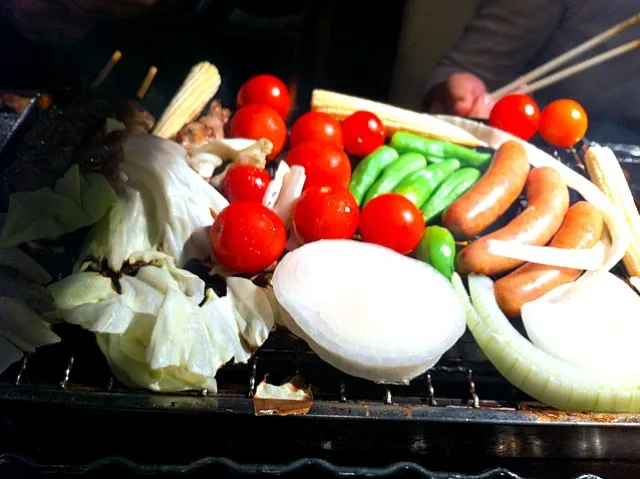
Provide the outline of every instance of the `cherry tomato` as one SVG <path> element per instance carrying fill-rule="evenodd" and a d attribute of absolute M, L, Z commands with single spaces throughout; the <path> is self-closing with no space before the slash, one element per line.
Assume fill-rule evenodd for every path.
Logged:
<path fill-rule="evenodd" d="M 588 128 L 588 118 L 586 113 L 582 106 L 574 100 L 568 99 L 560 99 L 549 104 L 542 112 L 540 128 L 540 133 L 543 139 L 552 145 L 561 148 L 570 148 L 583 138 Z"/>
<path fill-rule="evenodd" d="M 315 186 L 307 189 L 297 201 L 293 213 L 294 230 L 299 240 L 304 243 L 325 239 L 351 239 L 357 230 L 360 214 L 358 204 L 350 191 L 344 188 L 327 186 Z"/>
<path fill-rule="evenodd" d="M 347 152 L 353 155 L 362 157 L 366 156 L 385 143 L 386 133 L 383 125 L 381 121 L 375 114 L 365 111 L 357 111 L 345 119 L 341 124 L 345 148 Z"/>
<path fill-rule="evenodd" d="M 304 189 L 313 186 L 331 186 L 333 185 L 348 188 L 351 177 L 351 165 L 348 157 L 343 150 L 331 144 L 310 141 L 301 143 L 291 149 L 287 156 L 285 161 L 290 166 L 297 165 L 304 166 L 306 178 Z"/>
<path fill-rule="evenodd" d="M 520 138 L 526 141 L 533 137 L 537 132 L 540 125 L 540 111 L 538 106 L 532 98 L 526 95 L 520 94 L 511 94 L 500 99 L 494 106 L 490 113 L 489 122 L 491 126 L 502 130 Z"/>
<path fill-rule="evenodd" d="M 273 160 L 282 150 L 286 141 L 287 133 L 287 128 L 285 123 L 281 116 L 271 106 L 256 104 L 250 104 L 241 108 L 236 112 L 231 121 L 231 133 L 232 137 L 251 139 L 257 140 L 263 138 L 268 139 L 273 145 L 272 153 L 266 159 Z"/>
<path fill-rule="evenodd" d="M 258 203 L 241 201 L 231 204 L 222 210 L 216 218 L 210 232 L 210 238 L 213 252 L 217 260 L 224 266 L 239 274 L 250 274 L 259 272 L 267 268 L 280 258 L 284 250 L 286 242 L 286 232 L 284 224 L 278 215 L 268 208 Z"/>
<path fill-rule="evenodd" d="M 285 84 L 278 78 L 272 75 L 262 74 L 253 77 L 243 84 L 238 93 L 237 98 L 237 108 L 241 108 L 246 105 L 251 104 L 263 104 L 272 107 L 285 120 L 290 110 L 290 96 L 289 91 Z"/>
<path fill-rule="evenodd" d="M 392 193 L 387 193 L 374 198 L 366 204 L 360 216 L 360 233 L 364 241 L 385 246 L 402 254 L 408 254 L 416 248 L 422 237 L 425 227 L 424 219 L 419 209 L 409 200 L 400 194 Z"/>
<path fill-rule="evenodd" d="M 265 169 L 250 165 L 241 165 L 230 169 L 227 173 L 222 184 L 222 192 L 229 202 L 244 201 L 249 201 L 261 203 L 265 192 L 271 180 L 269 173 Z"/>
<path fill-rule="evenodd" d="M 291 129 L 290 146 L 293 147 L 305 141 L 317 141 L 335 144 L 340 148 L 344 147 L 341 127 L 339 122 L 334 118 L 328 114 L 320 112 L 308 112 L 300 117 L 295 123 Z"/>

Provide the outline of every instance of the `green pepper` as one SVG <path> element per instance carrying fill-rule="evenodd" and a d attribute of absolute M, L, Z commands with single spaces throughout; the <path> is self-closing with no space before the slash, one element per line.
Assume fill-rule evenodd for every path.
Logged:
<path fill-rule="evenodd" d="M 492 155 L 488 153 L 479 152 L 466 147 L 445 141 L 431 139 L 403 131 L 398 131 L 392 136 L 390 145 L 400 153 L 407 152 L 414 152 L 419 153 L 428 157 L 443 158 L 455 158 L 467 165 L 477 167 L 484 165 L 491 159 Z"/>
<path fill-rule="evenodd" d="M 407 177 L 394 189 L 394 192 L 404 196 L 414 203 L 417 207 L 421 207 L 428 199 L 437 187 L 452 173 L 460 167 L 460 162 L 454 158 L 449 160 L 442 160 L 438 163 L 430 165 L 423 169 L 418 171 Z"/>
<path fill-rule="evenodd" d="M 455 240 L 450 231 L 443 227 L 439 226 L 428 226 L 425 230 L 424 234 L 416 250 L 416 258 L 432 266 L 450 280 L 455 270 L 455 261 L 456 251 Z"/>
<path fill-rule="evenodd" d="M 416 153 L 406 153 L 401 155 L 396 161 L 387 166 L 382 174 L 371 187 L 366 194 L 364 202 L 365 206 L 371 199 L 386 193 L 392 192 L 397 185 L 406 177 L 426 167 L 428 162 L 423 155 Z"/>
<path fill-rule="evenodd" d="M 421 208 L 426 223 L 439 215 L 472 186 L 479 178 L 481 174 L 479 170 L 470 167 L 466 167 L 454 172 L 447 178 L 444 181 Z"/>
<path fill-rule="evenodd" d="M 382 173 L 384 169 L 399 158 L 398 152 L 389 146 L 383 145 L 375 150 L 363 159 L 354 170 L 350 182 L 349 189 L 360 206 L 366 193 Z"/>

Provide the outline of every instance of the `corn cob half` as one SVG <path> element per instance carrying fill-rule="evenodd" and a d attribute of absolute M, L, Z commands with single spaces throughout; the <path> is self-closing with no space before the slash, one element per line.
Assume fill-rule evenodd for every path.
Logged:
<path fill-rule="evenodd" d="M 311 110 L 329 114 L 341 121 L 357 111 L 362 110 L 369 111 L 379 117 L 385 127 L 387 134 L 391 135 L 400 130 L 409 132 L 433 139 L 443 140 L 467 146 L 480 146 L 481 142 L 467 131 L 427 114 L 420 113 L 381 103 L 324 90 L 317 90 L 312 92 Z"/>
<path fill-rule="evenodd" d="M 167 139 L 173 139 L 181 128 L 187 123 L 195 119 L 203 110 L 219 89 L 221 83 L 221 79 L 218 69 L 213 65 L 207 62 L 201 62 L 193 67 L 189 74 L 155 126 L 152 134 Z"/>
<path fill-rule="evenodd" d="M 631 241 L 623 259 L 623 263 L 627 272 L 630 277 L 640 277 L 640 215 L 635 204 L 634 199 L 623 171 L 613 151 L 606 147 L 590 147 L 585 154 L 585 164 L 591 181 L 603 191 L 613 204 L 617 208 L 623 213 L 630 229 L 631 235 Z"/>

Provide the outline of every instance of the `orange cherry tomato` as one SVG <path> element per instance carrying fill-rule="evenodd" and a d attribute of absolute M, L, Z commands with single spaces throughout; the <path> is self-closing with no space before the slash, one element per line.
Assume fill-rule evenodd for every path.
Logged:
<path fill-rule="evenodd" d="M 293 213 L 294 230 L 299 240 L 304 243 L 325 239 L 351 239 L 357 230 L 360 214 L 357 202 L 349 190 L 344 188 L 327 186 L 314 186 L 307 189 L 296 203 Z"/>
<path fill-rule="evenodd" d="M 330 115 L 322 112 L 308 112 L 300 117 L 295 123 L 291 129 L 290 146 L 294 147 L 299 144 L 306 141 L 316 141 L 336 144 L 339 148 L 343 148 L 343 138 L 340 123 Z"/>
<path fill-rule="evenodd" d="M 283 149 L 287 138 L 287 127 L 282 117 L 270 106 L 259 104 L 250 104 L 238 109 L 231 121 L 231 136 L 239 138 L 244 138 L 257 140 L 263 138 L 268 139 L 273 145 L 272 153 L 266 158 L 273 161 Z"/>
<path fill-rule="evenodd" d="M 266 74 L 262 74 L 253 77 L 243 84 L 238 93 L 237 98 L 237 108 L 241 108 L 249 104 L 262 104 L 270 106 L 280 114 L 283 119 L 286 119 L 290 109 L 290 94 L 288 89 L 284 83 L 278 78 L 272 75 Z"/>
<path fill-rule="evenodd" d="M 239 274 L 251 274 L 260 272 L 268 267 L 278 260 L 284 251 L 286 240 L 286 232 L 284 224 L 280 217 L 270 209 L 260 204 L 253 202 L 240 201 L 231 204 L 222 210 L 216 218 L 210 230 L 210 237 L 213 253 L 216 259 L 224 266 Z"/>
<path fill-rule="evenodd" d="M 419 243 L 424 232 L 425 224 L 423 216 L 419 209 L 408 199 L 398 193 L 388 193 L 376 197 L 366 204 L 360 215 L 360 233 L 363 241 L 382 245 L 402 254 L 407 254 L 413 251 Z"/>
<path fill-rule="evenodd" d="M 348 188 L 351 177 L 351 165 L 348 157 L 343 150 L 330 143 L 324 143 L 313 141 L 309 141 L 300 143 L 289 151 L 285 161 L 290 166 L 297 165 L 304 166 L 306 178 L 304 189 L 313 186 L 339 186 L 343 188 Z"/>
<path fill-rule="evenodd" d="M 561 99 L 553 102 L 544 108 L 541 116 L 540 133 L 543 139 L 552 145 L 561 148 L 570 148 L 583 138 L 586 133 L 588 126 L 588 118 L 585 111 L 581 105 L 575 101 L 570 99 Z"/>
<path fill-rule="evenodd" d="M 538 105 L 531 97 L 521 94 L 511 94 L 502 98 L 495 104 L 490 113 L 489 122 L 491 126 L 502 130 L 527 141 L 535 135 L 540 125 L 540 111 Z"/>
<path fill-rule="evenodd" d="M 222 184 L 222 191 L 227 200 L 232 203 L 238 201 L 251 201 L 261 203 L 267 188 L 271 181 L 271 177 L 265 169 L 250 165 L 242 165 L 231 168 L 226 174 Z"/>

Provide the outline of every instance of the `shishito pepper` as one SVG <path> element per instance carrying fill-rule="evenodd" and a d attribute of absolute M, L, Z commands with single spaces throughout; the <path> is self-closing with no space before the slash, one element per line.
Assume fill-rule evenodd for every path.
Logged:
<path fill-rule="evenodd" d="M 386 193 L 392 192 L 397 185 L 405 178 L 422 169 L 426 168 L 428 162 L 423 155 L 411 152 L 403 154 L 386 168 L 378 179 L 369 189 L 366 194 L 364 201 L 365 206 L 371 200 L 376 197 Z"/>
<path fill-rule="evenodd" d="M 476 167 L 486 164 L 492 157 L 491 153 L 480 152 L 452 143 L 445 141 L 431 139 L 403 131 L 398 131 L 392 136 L 390 145 L 400 153 L 411 152 L 419 153 L 427 157 L 438 158 L 454 158 L 458 159 L 466 165 Z"/>
<path fill-rule="evenodd" d="M 463 194 L 478 180 L 481 175 L 480 171 L 471 167 L 467 167 L 456 171 L 447 177 L 444 181 L 421 208 L 425 221 L 428 222 L 442 213 L 458 198 Z"/>
<path fill-rule="evenodd" d="M 449 160 L 442 160 L 438 163 L 430 165 L 410 175 L 401 181 L 401 182 L 394 190 L 394 192 L 403 195 L 415 204 L 419 208 L 426 202 L 434 191 L 446 178 L 460 167 L 460 162 L 454 158 Z"/>
<path fill-rule="evenodd" d="M 456 249 L 455 240 L 450 231 L 443 227 L 439 226 L 428 226 L 417 248 L 416 253 L 416 258 L 432 266 L 448 279 L 451 279 L 455 269 L 455 263 Z"/>
<path fill-rule="evenodd" d="M 381 146 L 363 159 L 358 165 L 353 172 L 349 187 L 350 191 L 360 206 L 368 190 L 376 181 L 385 169 L 388 166 L 399 158 L 398 152 L 394 149 L 388 146 Z"/>

